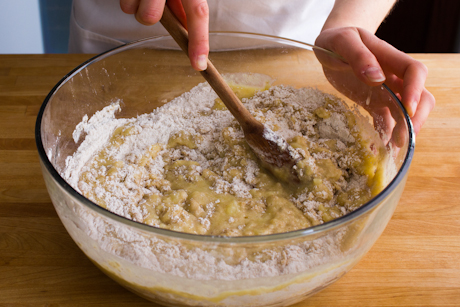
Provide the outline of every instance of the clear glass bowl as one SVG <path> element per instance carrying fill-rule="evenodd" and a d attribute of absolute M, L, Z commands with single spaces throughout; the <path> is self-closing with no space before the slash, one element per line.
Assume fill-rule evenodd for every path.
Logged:
<path fill-rule="evenodd" d="M 243 33 L 211 33 L 211 59 L 221 73 L 261 73 L 275 78 L 274 85 L 283 84 L 298 87 L 315 87 L 340 97 L 351 105 L 359 106 L 381 132 L 382 139 L 394 149 L 391 153 L 397 171 L 382 192 L 356 211 L 337 219 L 311 228 L 279 234 L 248 237 L 216 237 L 181 233 L 149 226 L 132 221 L 105 210 L 76 192 L 61 176 L 67 157 L 75 152 L 79 144 L 74 142 L 72 132 L 86 113 L 89 117 L 118 98 L 123 98 L 122 110 L 117 117 L 130 117 L 149 112 L 205 80 L 192 69 L 187 58 L 176 46 L 175 42 L 168 36 L 148 39 L 124 45 L 97 56 L 74 69 L 55 86 L 45 100 L 38 116 L 36 127 L 36 139 L 44 178 L 55 209 L 70 235 L 80 248 L 102 271 L 128 289 L 151 301 L 170 306 L 286 306 L 302 300 L 336 281 L 354 266 L 372 246 L 384 229 L 392 215 L 403 190 L 414 150 L 414 136 L 410 120 L 400 102 L 386 86 L 368 87 L 357 81 L 345 64 L 332 55 L 306 44 L 280 38 Z"/>

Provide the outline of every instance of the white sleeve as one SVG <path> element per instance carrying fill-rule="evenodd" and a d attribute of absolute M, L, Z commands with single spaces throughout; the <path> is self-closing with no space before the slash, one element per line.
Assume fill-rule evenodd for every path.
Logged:
<path fill-rule="evenodd" d="M 271 35 L 294 39 L 309 43 L 314 42 L 333 6 L 335 0 L 208 0 L 210 12 L 210 31 L 226 31 L 249 32 Z M 121 11 L 118 0 L 74 0 L 72 10 L 70 24 L 69 53 L 99 53 L 127 42 L 149 37 L 168 34 L 159 23 L 152 26 L 145 26 L 137 22 L 133 15 L 126 14 Z"/>

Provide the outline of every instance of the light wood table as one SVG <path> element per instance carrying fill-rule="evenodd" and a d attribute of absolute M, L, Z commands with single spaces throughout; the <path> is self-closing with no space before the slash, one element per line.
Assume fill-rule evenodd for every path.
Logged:
<path fill-rule="evenodd" d="M 155 305 L 129 292 L 107 277 L 90 262 L 68 235 L 55 212 L 42 179 L 34 137 L 34 125 L 39 108 L 48 92 L 70 70 L 87 59 L 90 55 L 0 55 L 0 306 L 85 306 L 89 305 L 110 306 L 150 306 Z M 416 151 L 405 190 L 393 217 L 383 234 L 370 251 L 354 269 L 333 285 L 296 306 L 460 306 L 460 54 L 417 54 L 412 55 L 430 68 L 427 86 L 437 99 L 437 105 L 417 138 Z"/>

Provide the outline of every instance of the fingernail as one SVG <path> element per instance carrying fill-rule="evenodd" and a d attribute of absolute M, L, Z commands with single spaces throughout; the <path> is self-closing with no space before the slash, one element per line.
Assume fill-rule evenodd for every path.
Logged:
<path fill-rule="evenodd" d="M 368 80 L 372 82 L 381 82 L 385 81 L 385 76 L 380 68 L 376 67 L 369 67 L 364 73 Z"/>
<path fill-rule="evenodd" d="M 413 117 L 415 115 L 415 111 L 417 108 L 417 102 L 414 101 L 409 104 L 408 116 Z"/>
<path fill-rule="evenodd" d="M 199 55 L 197 58 L 196 65 L 199 70 L 206 70 L 207 68 L 207 56 L 205 55 Z"/>

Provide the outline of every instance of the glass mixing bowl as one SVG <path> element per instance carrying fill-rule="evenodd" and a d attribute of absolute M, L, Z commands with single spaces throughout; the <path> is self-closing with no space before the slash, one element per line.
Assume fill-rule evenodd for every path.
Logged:
<path fill-rule="evenodd" d="M 223 237 L 188 234 L 153 227 L 135 222 L 105 210 L 81 195 L 61 177 L 68 156 L 72 155 L 80 144 L 74 141 L 72 133 L 85 114 L 90 116 L 119 98 L 123 100 L 122 109 L 116 117 L 130 117 L 149 112 L 203 82 L 202 76 L 191 68 L 188 60 L 169 36 L 152 38 L 124 45 L 97 56 L 75 68 L 54 87 L 46 98 L 39 113 L 36 126 L 36 139 L 43 175 L 54 206 L 67 231 L 82 250 L 102 271 L 128 289 L 147 299 L 169 306 L 286 306 L 302 300 L 336 281 L 354 266 L 372 246 L 384 229 L 392 215 L 403 190 L 414 150 L 414 136 L 410 119 L 398 99 L 386 86 L 368 87 L 357 81 L 346 65 L 331 54 L 306 44 L 280 38 L 244 33 L 212 33 L 210 58 L 221 73 L 259 73 L 274 78 L 273 85 L 282 84 L 298 87 L 314 87 L 342 98 L 347 103 L 360 109 L 376 127 L 389 150 L 396 169 L 383 191 L 354 212 L 326 223 L 306 229 L 277 234 L 247 237 Z"/>

